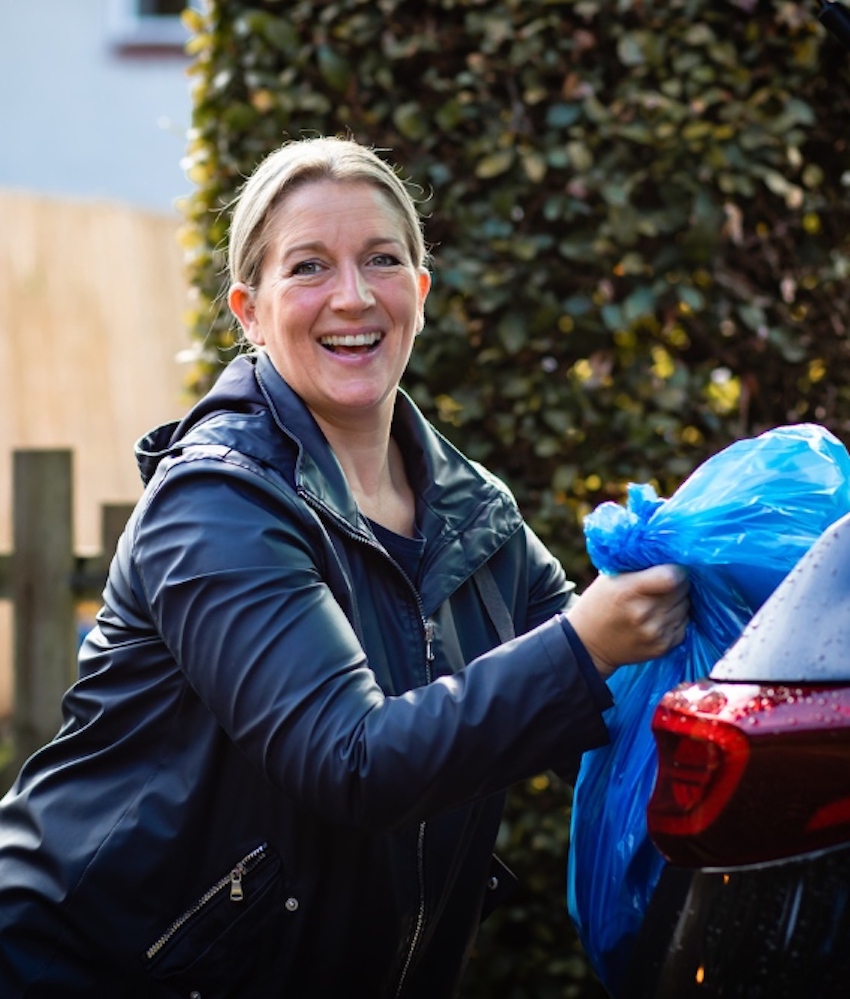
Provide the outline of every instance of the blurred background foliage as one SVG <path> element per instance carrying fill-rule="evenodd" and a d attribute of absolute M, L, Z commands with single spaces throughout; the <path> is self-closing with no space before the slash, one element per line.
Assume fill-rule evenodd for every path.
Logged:
<path fill-rule="evenodd" d="M 182 204 L 186 268 L 197 299 L 190 322 L 197 353 L 190 388 L 200 394 L 238 349 L 223 296 L 228 206 L 257 161 L 287 138 L 346 133 L 380 149 L 418 186 L 434 270 L 426 331 L 419 339 L 404 384 L 443 433 L 508 481 L 530 523 L 581 584 L 591 577 L 581 527 L 582 517 L 603 500 L 623 498 L 627 482 L 649 482 L 667 496 L 698 463 L 732 441 L 785 423 L 822 423 L 846 442 L 850 433 L 848 159 L 849 56 L 817 23 L 818 3 L 757 0 L 419 0 L 211 0 L 206 14 L 190 13 L 194 115 L 185 166 L 197 190 Z M 595 997 L 603 994 L 586 966 L 564 910 L 564 871 L 569 825 L 569 788 L 543 775 L 514 792 L 502 833 L 502 854 L 526 881 L 514 904 L 485 924 L 464 997 Z"/>

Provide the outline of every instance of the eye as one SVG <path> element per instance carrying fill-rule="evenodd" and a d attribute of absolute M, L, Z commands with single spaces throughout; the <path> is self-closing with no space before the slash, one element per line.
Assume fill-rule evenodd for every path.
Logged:
<path fill-rule="evenodd" d="M 294 276 L 307 276 L 317 274 L 321 268 L 320 262 L 316 260 L 307 260 L 295 264 L 291 269 L 290 273 Z"/>
<path fill-rule="evenodd" d="M 390 253 L 377 253 L 370 259 L 370 263 L 374 266 L 383 267 L 391 267 L 400 265 L 401 261 L 398 257 Z"/>

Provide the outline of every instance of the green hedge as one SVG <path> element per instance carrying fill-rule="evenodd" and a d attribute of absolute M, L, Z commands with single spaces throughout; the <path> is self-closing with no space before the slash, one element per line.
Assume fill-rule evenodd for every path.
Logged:
<path fill-rule="evenodd" d="M 666 495 L 707 456 L 731 441 L 783 423 L 815 420 L 846 439 L 850 426 L 848 183 L 850 100 L 847 54 L 817 25 L 815 4 L 745 0 L 342 0 L 322 3 L 213 0 L 208 16 L 186 15 L 193 27 L 194 126 L 186 161 L 197 190 L 185 203 L 183 237 L 189 276 L 198 296 L 192 327 L 199 354 L 190 383 L 200 393 L 233 354 L 233 326 L 221 299 L 228 204 L 257 161 L 288 136 L 347 133 L 387 151 L 421 188 L 435 267 L 426 331 L 418 342 L 405 384 L 446 435 L 508 480 L 531 523 L 580 583 L 591 577 L 581 530 L 582 516 L 602 500 L 622 498 L 627 481 L 652 482 Z M 563 912 L 564 864 L 569 816 L 568 790 L 550 786 L 544 796 L 530 784 L 516 792 L 504 833 L 514 867 L 525 867 L 538 889 L 487 926 L 467 995 L 529 997 L 594 995 Z"/>

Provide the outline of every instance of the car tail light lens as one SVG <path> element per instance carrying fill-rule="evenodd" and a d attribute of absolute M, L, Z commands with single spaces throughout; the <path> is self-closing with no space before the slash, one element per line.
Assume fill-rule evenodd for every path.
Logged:
<path fill-rule="evenodd" d="M 775 860 L 850 841 L 850 687 L 756 685 L 707 681 L 683 685 L 664 696 L 651 722 L 658 752 L 658 773 L 648 809 L 648 831 L 661 852 L 672 862 L 689 866 L 728 866 Z"/>
<path fill-rule="evenodd" d="M 732 726 L 686 718 L 671 713 L 654 731 L 664 778 L 658 781 L 654 807 L 658 814 L 658 828 L 679 835 L 694 835 L 702 832 L 715 820 L 734 793 L 744 769 L 749 750 L 746 738 Z"/>

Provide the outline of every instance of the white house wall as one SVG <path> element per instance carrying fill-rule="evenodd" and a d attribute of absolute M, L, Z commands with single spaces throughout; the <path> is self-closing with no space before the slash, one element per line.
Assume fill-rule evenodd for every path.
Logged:
<path fill-rule="evenodd" d="M 0 188 L 17 188 L 62 196 L 113 200 L 158 212 L 174 212 L 174 200 L 191 190 L 180 165 L 191 118 L 191 95 L 186 70 L 188 60 L 179 47 L 168 51 L 124 51 L 118 47 L 114 0 L 0 0 Z"/>

